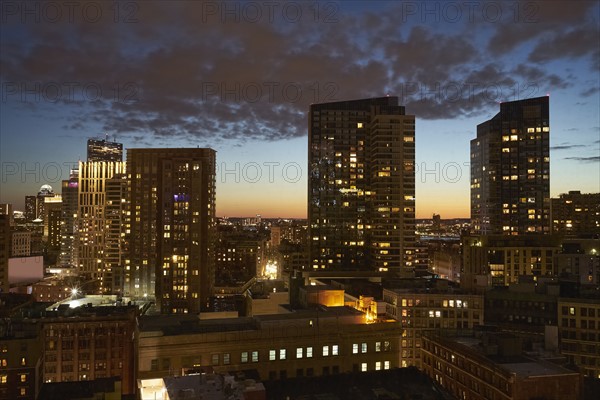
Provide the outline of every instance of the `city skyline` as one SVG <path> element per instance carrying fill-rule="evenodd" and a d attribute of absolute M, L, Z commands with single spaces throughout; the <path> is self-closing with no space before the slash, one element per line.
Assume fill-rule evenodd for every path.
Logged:
<path fill-rule="evenodd" d="M 476 137 L 476 126 L 496 114 L 499 102 L 550 95 L 550 197 L 576 189 L 584 193 L 600 192 L 600 148 L 598 20 L 598 2 L 572 2 L 566 7 L 559 2 L 485 2 L 469 11 L 464 4 L 439 2 L 297 3 L 268 12 L 263 3 L 254 3 L 254 10 L 236 2 L 228 9 L 216 1 L 212 6 L 173 6 L 166 11 L 161 3 L 128 3 L 130 8 L 105 9 L 97 21 L 79 9 L 70 20 L 66 9 L 58 22 L 40 8 L 34 16 L 17 9 L 4 10 L 2 28 L 2 98 L 0 136 L 2 167 L 0 201 L 14 204 L 21 211 L 25 195 L 35 194 L 41 185 L 48 183 L 57 189 L 84 154 L 88 137 L 114 137 L 125 149 L 145 147 L 210 147 L 217 151 L 216 216 L 307 217 L 307 119 L 309 104 L 390 95 L 399 97 L 399 102 L 416 120 L 416 218 L 426 218 L 437 212 L 444 218 L 469 217 L 469 141 Z M 72 67 L 63 68 L 67 58 Z"/>

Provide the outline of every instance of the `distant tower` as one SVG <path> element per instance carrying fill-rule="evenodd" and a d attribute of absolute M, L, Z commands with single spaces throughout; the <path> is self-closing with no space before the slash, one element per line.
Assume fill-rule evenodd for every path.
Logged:
<path fill-rule="evenodd" d="M 57 264 L 60 267 L 67 267 L 76 268 L 78 265 L 78 231 L 77 226 L 78 204 L 78 179 L 79 171 L 75 169 L 70 171 L 70 176 L 68 180 L 62 180 L 62 207 L 61 211 L 62 215 L 61 236 L 60 252 Z"/>
<path fill-rule="evenodd" d="M 477 126 L 477 138 L 471 141 L 471 219 L 476 234 L 496 234 L 515 235 L 537 233 L 550 233 L 550 204 L 549 189 L 550 185 L 549 144 L 550 138 L 549 115 L 549 96 L 510 102 L 505 102 L 500 105 L 500 112 L 491 119 Z"/>
<path fill-rule="evenodd" d="M 104 161 L 109 162 L 119 162 L 123 161 L 123 143 L 112 142 L 108 141 L 108 134 L 105 139 L 96 139 L 90 138 L 87 142 L 87 161 L 90 162 Z"/>

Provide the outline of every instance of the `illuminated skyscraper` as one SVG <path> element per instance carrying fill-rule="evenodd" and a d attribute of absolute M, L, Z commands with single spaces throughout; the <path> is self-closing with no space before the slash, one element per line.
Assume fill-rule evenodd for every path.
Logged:
<path fill-rule="evenodd" d="M 110 284 L 104 279 L 105 263 L 105 239 L 106 219 L 105 215 L 106 201 L 106 182 L 114 176 L 125 173 L 125 162 L 83 162 L 79 161 L 78 189 L 79 197 L 78 228 L 79 244 L 78 255 L 80 272 L 92 278 L 99 279 L 102 291 L 110 292 Z"/>
<path fill-rule="evenodd" d="M 313 269 L 400 271 L 414 267 L 415 224 L 415 117 L 405 114 L 404 106 L 399 106 L 397 97 L 376 98 L 311 105 L 309 119 L 309 163 L 308 208 L 310 247 L 310 264 Z"/>
<path fill-rule="evenodd" d="M 127 187 L 127 178 L 125 174 L 118 174 L 106 180 L 106 198 L 104 214 L 105 218 L 104 241 L 104 259 L 103 280 L 107 290 L 114 294 L 122 294 L 124 274 L 125 226 L 126 199 Z"/>
<path fill-rule="evenodd" d="M 471 218 L 476 234 L 504 234 L 513 235 L 537 233 L 550 233 L 550 206 L 549 187 L 550 183 L 549 150 L 550 133 L 549 122 L 549 96 L 510 102 L 505 102 L 500 105 L 500 112 L 491 119 L 477 126 L 477 138 L 471 141 Z"/>
<path fill-rule="evenodd" d="M 109 141 L 106 139 L 94 139 L 90 138 L 87 142 L 87 161 L 90 162 L 100 161 L 113 162 L 119 162 L 123 161 L 123 144 Z"/>
<path fill-rule="evenodd" d="M 62 181 L 62 213 L 61 236 L 60 251 L 57 266 L 75 268 L 78 266 L 78 231 L 77 226 L 78 204 L 78 170 L 71 170 L 69 179 Z"/>
<path fill-rule="evenodd" d="M 215 208 L 215 151 L 207 148 L 156 148 L 150 149 L 129 149 L 127 155 L 127 174 L 129 183 L 125 226 L 126 234 L 127 257 L 125 261 L 125 294 L 137 297 L 154 295 L 162 313 L 194 313 L 208 308 L 208 300 L 212 294 L 214 282 L 214 244 L 216 231 Z"/>

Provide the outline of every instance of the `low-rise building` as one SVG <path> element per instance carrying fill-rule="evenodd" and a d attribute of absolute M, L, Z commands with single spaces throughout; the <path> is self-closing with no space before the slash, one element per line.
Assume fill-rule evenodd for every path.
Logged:
<path fill-rule="evenodd" d="M 440 385 L 456 397 L 465 400 L 485 399 L 490 400 L 521 400 L 536 399 L 559 400 L 579 400 L 582 389 L 582 376 L 578 373 L 546 361 L 532 359 L 522 355 L 520 339 L 511 335 L 503 334 L 490 337 L 485 335 L 483 342 L 471 336 L 445 337 L 427 334 L 423 339 L 422 354 L 422 370 Z"/>
<path fill-rule="evenodd" d="M 349 307 L 320 307 L 310 310 L 297 310 L 292 313 L 219 320 L 201 320 L 196 316 L 150 316 L 141 318 L 138 345 L 138 379 L 160 378 L 169 375 L 182 375 L 195 368 L 211 366 L 217 374 L 250 369 L 258 370 L 261 380 L 283 379 L 292 377 L 329 375 L 353 371 L 361 372 L 399 367 L 399 331 L 397 322 L 368 323 L 365 314 Z"/>
<path fill-rule="evenodd" d="M 558 302 L 559 322 L 559 330 L 561 353 L 566 356 L 570 364 L 578 365 L 580 371 L 587 377 L 600 378 L 600 298 L 560 298 Z"/>
<path fill-rule="evenodd" d="M 401 367 L 414 366 L 421 368 L 420 350 L 422 334 L 427 331 L 433 331 L 450 330 L 455 331 L 472 329 L 484 322 L 484 303 L 483 296 L 462 291 L 449 281 L 441 280 L 413 279 L 407 279 L 395 282 L 393 287 L 385 288 L 383 293 L 384 299 L 387 303 L 387 314 L 392 318 L 400 322 L 402 331 L 400 344 L 401 352 Z"/>

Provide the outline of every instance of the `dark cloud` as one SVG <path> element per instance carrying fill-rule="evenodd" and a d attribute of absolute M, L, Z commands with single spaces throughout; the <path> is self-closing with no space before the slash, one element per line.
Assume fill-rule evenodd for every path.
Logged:
<path fill-rule="evenodd" d="M 425 119 L 443 119 L 486 115 L 497 108 L 498 102 L 539 95 L 551 88 L 567 88 L 572 83 L 539 65 L 517 64 L 505 65 L 489 58 L 476 37 L 461 30 L 441 33 L 422 25 L 399 26 L 396 14 L 370 12 L 360 16 L 338 9 L 329 22 L 323 13 L 317 18 L 308 3 L 302 3 L 304 16 L 296 24 L 284 20 L 280 9 L 271 22 L 265 14 L 258 24 L 243 19 L 222 23 L 222 14 L 209 14 L 206 6 L 198 2 L 136 2 L 135 23 L 115 23 L 111 17 L 97 23 L 13 24 L 2 25 L 3 33 L 15 29 L 12 35 L 3 35 L 0 68 L 3 81 L 50 84 L 57 83 L 66 91 L 65 84 L 74 85 L 74 95 L 61 97 L 59 103 L 73 110 L 64 130 L 83 131 L 91 125 L 144 143 L 176 137 L 194 143 L 207 141 L 221 143 L 260 139 L 271 140 L 299 137 L 306 134 L 306 111 L 311 103 L 390 94 L 399 96 L 407 111 Z M 577 3 L 559 14 L 555 5 L 540 7 L 540 17 L 562 26 L 580 19 L 589 7 Z M 546 52 L 545 24 L 522 24 L 532 35 L 515 37 L 500 24 L 494 34 L 505 32 L 508 49 L 539 35 L 540 61 Z M 231 7 L 241 7 L 244 3 L 231 2 Z M 584 50 L 570 50 L 574 56 Z M 35 107 L 24 102 L 23 107 Z"/>
<path fill-rule="evenodd" d="M 562 145 L 552 146 L 549 148 L 552 150 L 566 150 L 576 148 L 586 147 L 587 146 L 576 144 L 560 144 Z"/>
<path fill-rule="evenodd" d="M 580 162 L 585 163 L 593 163 L 600 162 L 600 156 L 593 156 L 589 157 L 566 157 L 563 159 L 567 160 L 571 160 Z"/>

